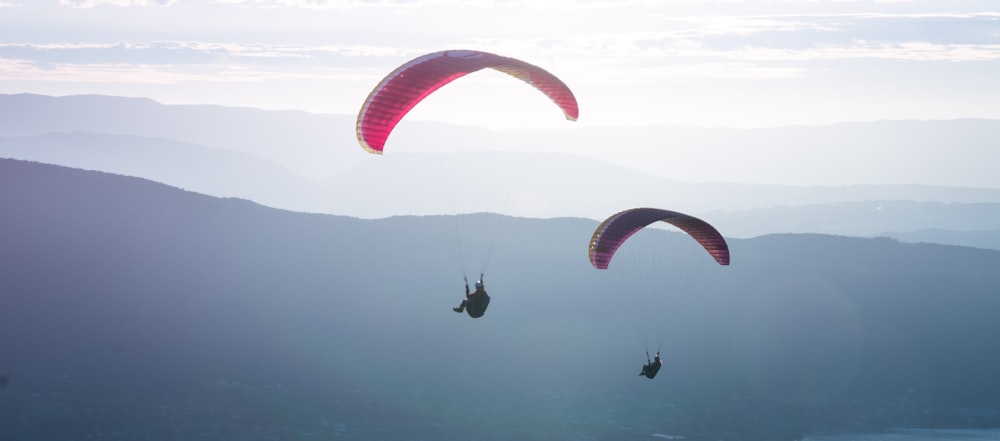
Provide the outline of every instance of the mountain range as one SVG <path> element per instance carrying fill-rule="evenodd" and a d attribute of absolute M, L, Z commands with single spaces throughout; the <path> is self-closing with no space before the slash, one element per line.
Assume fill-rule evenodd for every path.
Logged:
<path fill-rule="evenodd" d="M 399 125 L 383 158 L 363 152 L 353 138 L 354 117 L 214 106 L 164 105 L 148 99 L 85 95 L 60 97 L 20 94 L 0 96 L 0 108 L 7 116 L 0 123 L 0 156 L 141 177 L 209 195 L 242 198 L 280 209 L 368 218 L 477 212 L 494 212 L 530 218 L 576 217 L 599 220 L 627 207 L 654 206 L 701 216 L 732 238 L 789 232 L 838 234 L 996 248 L 1000 238 L 1000 186 L 989 167 L 997 161 L 1000 120 L 899 121 L 745 130 L 664 126 L 621 128 L 582 127 L 577 130 L 499 131 L 418 121 Z M 750 162 L 752 157 L 774 158 L 766 170 L 741 169 L 746 173 L 717 174 L 718 163 Z M 647 160 L 664 148 L 676 150 L 676 161 Z M 825 185 L 803 185 L 808 175 Z M 649 143 L 649 139 L 664 140 L 665 148 Z"/>
<path fill-rule="evenodd" d="M 484 213 L 453 216 L 399 216 L 377 219 L 286 211 L 235 198 L 217 198 L 139 178 L 3 158 L 0 162 L 0 370 L 12 374 L 0 400 L 0 435 L 13 439 L 89 430 L 108 411 L 139 426 L 167 411 L 202 416 L 205 411 L 255 415 L 253 425 L 262 431 L 297 424 L 331 436 L 342 427 L 378 429 L 385 439 L 448 438 L 437 431 L 480 413 L 493 415 L 492 428 L 519 439 L 548 439 L 540 427 L 572 427 L 585 433 L 680 433 L 691 439 L 788 439 L 819 431 L 870 430 L 897 426 L 973 427 L 994 425 L 1000 355 L 993 349 L 998 332 L 1000 251 L 935 244 L 908 244 L 892 239 L 813 234 L 778 234 L 730 240 L 732 266 L 719 267 L 701 250 L 678 246 L 673 258 L 695 290 L 662 287 L 666 306 L 660 313 L 672 336 L 664 349 L 665 365 L 655 382 L 637 378 L 643 338 L 633 331 L 643 305 L 618 279 L 588 265 L 585 244 L 599 222 L 582 218 L 535 219 Z M 486 237 L 466 237 L 456 221 L 504 220 L 485 279 L 493 300 L 485 318 L 474 320 L 450 311 L 462 297 L 461 275 L 454 264 L 455 241 L 485 246 Z M 34 405 L 64 407 L 67 417 L 42 428 L 19 418 Z M 296 411 L 254 413 L 255 408 L 277 409 L 297 405 Z M 397 412 L 411 417 L 384 419 Z"/>

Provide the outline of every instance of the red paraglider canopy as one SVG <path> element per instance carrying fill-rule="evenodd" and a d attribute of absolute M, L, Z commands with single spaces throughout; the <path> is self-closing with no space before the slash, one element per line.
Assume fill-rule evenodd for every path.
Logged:
<path fill-rule="evenodd" d="M 406 63 L 389 74 L 375 87 L 366 100 L 359 113 L 356 126 L 358 140 L 362 147 L 371 153 L 380 154 L 389 135 L 398 122 L 418 103 L 439 88 L 460 77 L 485 68 L 490 68 L 509 74 L 530 84 L 545 94 L 559 106 L 568 120 L 576 120 L 578 116 L 578 105 L 572 92 L 562 81 L 544 69 L 516 59 L 479 51 L 463 50 L 451 50 L 427 54 Z"/>
<path fill-rule="evenodd" d="M 600 269 L 607 269 L 612 258 L 619 247 L 631 236 L 641 229 L 657 221 L 663 221 L 671 224 L 679 228 L 694 238 L 721 265 L 729 265 L 730 259 L 728 245 L 720 233 L 712 226 L 703 220 L 678 212 L 654 208 L 633 208 L 616 213 L 604 221 L 595 231 L 589 244 L 589 258 L 594 267 Z"/>

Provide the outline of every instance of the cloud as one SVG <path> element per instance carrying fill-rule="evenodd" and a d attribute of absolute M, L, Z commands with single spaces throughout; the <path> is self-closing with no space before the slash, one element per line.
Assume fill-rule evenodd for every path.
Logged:
<path fill-rule="evenodd" d="M 7 81 L 50 81 L 88 83 L 104 83 L 131 82 L 151 84 L 175 82 L 196 79 L 196 77 L 189 74 L 180 73 L 166 69 L 162 66 L 153 66 L 133 64 L 89 64 L 33 62 L 26 60 L 0 58 L 0 80 Z"/>
<path fill-rule="evenodd" d="M 711 44 L 685 30 L 676 31 L 591 34 L 564 38 L 480 39 L 475 46 L 545 65 L 587 81 L 604 82 L 627 76 L 634 81 L 654 81 L 665 79 L 736 79 L 755 80 L 801 78 L 823 69 L 817 62 L 844 60 L 884 60 L 930 62 L 1000 61 L 1000 44 L 946 44 L 923 41 L 876 41 L 860 40 L 793 47 L 758 45 L 731 46 Z M 183 41 L 151 41 L 106 43 L 62 42 L 41 44 L 19 43 L 0 43 L 0 57 L 36 76 L 19 76 L 21 80 L 44 81 L 52 79 L 69 82 L 73 76 L 92 81 L 132 81 L 138 82 L 213 81 L 222 78 L 238 81 L 301 77 L 344 78 L 348 71 L 356 78 L 377 76 L 424 51 L 414 48 L 372 45 L 308 45 Z"/>
<path fill-rule="evenodd" d="M 107 43 L 65 42 L 34 44 L 30 43 L 0 43 L 0 56 L 57 62 L 94 62 L 198 64 L 225 62 L 236 60 L 253 61 L 272 61 L 286 63 L 298 61 L 313 61 L 328 63 L 334 58 L 396 55 L 406 52 L 396 48 L 360 45 L 322 45 L 316 46 L 238 43 L 221 43 L 190 41 L 153 41 L 149 42 L 121 42 Z"/>
<path fill-rule="evenodd" d="M 748 62 L 772 62 L 776 61 L 804 63 L 814 61 L 864 59 L 874 60 L 941 61 L 954 62 L 1000 60 L 1000 44 L 937 43 L 926 41 L 874 41 L 859 39 L 842 42 L 813 44 L 795 47 L 768 46 L 763 44 L 723 45 L 712 45 L 700 39 L 683 38 L 673 34 L 643 33 L 601 34 L 562 40 L 533 39 L 529 40 L 482 40 L 480 45 L 494 48 L 503 53 L 517 53 L 529 58 L 544 59 L 555 56 L 563 60 L 574 58 L 588 63 L 624 65 L 647 62 L 701 62 L 705 60 L 726 60 Z"/>
<path fill-rule="evenodd" d="M 424 1 L 363 0 L 212 0 L 214 4 L 235 5 L 247 7 L 270 8 L 277 8 L 282 7 L 312 9 L 349 9 L 378 6 L 399 7 L 413 7 L 428 3 Z"/>
<path fill-rule="evenodd" d="M 987 61 L 1000 59 L 1000 42 L 997 38 L 996 24 L 1000 16 L 996 13 L 944 14 L 864 14 L 805 15 L 699 16 L 659 17 L 661 25 L 655 30 L 594 31 L 562 37 L 542 38 L 484 38 L 475 40 L 479 46 L 493 48 L 496 52 L 517 54 L 536 59 L 557 58 L 564 60 L 572 58 L 597 66 L 612 66 L 623 69 L 630 65 L 683 63 L 697 65 L 709 63 L 794 63 L 800 67 L 793 71 L 803 73 L 805 64 L 816 61 L 843 60 L 895 60 L 940 62 Z M 792 71 L 782 68 L 778 77 L 785 78 Z M 756 70 L 752 77 L 759 78 L 761 70 Z"/>
<path fill-rule="evenodd" d="M 319 79 L 328 80 L 368 78 L 348 71 L 343 75 L 336 75 L 337 71 L 319 72 L 271 71 L 234 66 L 207 65 L 189 66 L 146 64 L 96 63 L 56 63 L 34 62 L 26 60 L 0 58 L 0 81 L 60 82 L 69 83 L 143 84 L 214 83 L 240 83 L 257 82 L 280 79 Z"/>
<path fill-rule="evenodd" d="M 369 7 L 397 8 L 449 7 L 472 8 L 508 8 L 550 10 L 610 9 L 637 6 L 660 6 L 673 3 L 701 4 L 712 3 L 740 3 L 745 0 L 717 0 L 713 1 L 701 0 L 549 0 L 542 1 L 533 0 L 210 0 L 215 3 L 250 7 L 271 8 L 284 7 L 318 9 L 347 9 Z"/>
<path fill-rule="evenodd" d="M 818 47 L 805 50 L 790 50 L 767 48 L 748 48 L 716 53 L 716 56 L 734 59 L 766 61 L 806 61 L 829 60 L 874 59 L 905 61 L 941 61 L 952 62 L 975 61 L 991 61 L 1000 60 L 1000 44 L 985 45 L 939 44 L 924 42 L 911 42 L 885 43 L 860 41 L 855 44 L 847 46 Z"/>
<path fill-rule="evenodd" d="M 122 7 L 133 6 L 156 6 L 165 7 L 174 4 L 178 0 L 59 0 L 59 5 L 77 8 L 91 8 L 103 5 L 109 5 Z"/>
<path fill-rule="evenodd" d="M 0 43 L 0 81 L 107 83 L 163 84 L 189 82 L 249 82 L 282 79 L 367 80 L 376 75 L 384 74 L 385 67 L 369 61 L 358 65 L 356 60 L 405 57 L 398 48 L 371 46 L 341 46 L 331 45 L 309 46 L 197 42 L 193 41 L 155 41 L 102 43 L 64 42 L 40 44 L 18 43 Z"/>
<path fill-rule="evenodd" d="M 437 34 L 421 30 L 414 43 L 370 40 L 342 36 L 343 44 L 309 44 L 245 42 L 245 38 L 261 38 L 255 33 L 229 35 L 230 42 L 179 40 L 100 42 L 0 43 L 0 58 L 21 60 L 34 66 L 61 66 L 93 77 L 102 65 L 110 70 L 108 77 L 119 75 L 140 80 L 140 72 L 152 72 L 151 77 L 181 81 L 217 72 L 246 79 L 283 77 L 343 75 L 347 72 L 374 77 L 417 55 L 439 48 L 459 45 L 513 56 L 592 81 L 607 81 L 626 76 L 640 82 L 666 78 L 744 79 L 751 80 L 802 78 L 830 68 L 832 60 L 882 60 L 924 62 L 972 62 L 1000 60 L 1000 45 L 995 24 L 1000 13 L 982 13 L 890 14 L 882 13 L 719 15 L 646 15 L 642 22 L 627 23 L 611 20 L 612 26 L 541 34 L 511 35 L 474 34 L 436 42 Z M 424 4 L 424 1 L 354 0 L 337 2 L 317 0 L 211 0 L 233 4 L 322 6 L 335 4 Z M 167 4 L 171 1 L 107 0 L 73 0 L 73 4 Z M 170 69 L 183 71 L 185 75 L 170 75 Z M 585 4 L 604 4 L 601 0 Z M 425 0 L 440 3 L 448 0 Z"/>

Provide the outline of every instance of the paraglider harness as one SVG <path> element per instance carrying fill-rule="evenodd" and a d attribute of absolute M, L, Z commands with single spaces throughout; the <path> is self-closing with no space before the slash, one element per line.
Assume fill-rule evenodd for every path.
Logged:
<path fill-rule="evenodd" d="M 650 361 L 648 351 L 646 352 L 647 358 L 647 364 L 643 366 L 641 371 L 640 376 L 645 376 L 650 379 L 653 379 L 662 365 L 662 363 L 658 351 L 656 354 L 653 361 Z"/>
<path fill-rule="evenodd" d="M 484 285 L 482 281 L 483 275 L 481 272 L 476 291 L 470 293 L 467 277 L 465 278 L 466 300 L 462 302 L 466 305 L 464 308 L 471 318 L 480 318 L 485 312 L 490 302 L 490 298 L 487 293 Z"/>

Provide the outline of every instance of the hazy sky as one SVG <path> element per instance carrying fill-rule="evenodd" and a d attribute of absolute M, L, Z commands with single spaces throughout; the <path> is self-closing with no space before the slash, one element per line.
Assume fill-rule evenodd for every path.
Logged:
<path fill-rule="evenodd" d="M 1000 1 L 934 1 L 878 0 L 803 1 L 475 0 L 0 0 L 0 93 L 28 92 L 55 95 L 91 93 L 149 97 L 168 104 L 197 103 L 355 114 L 372 87 L 393 68 L 421 54 L 446 49 L 477 49 L 520 58 L 556 73 L 575 91 L 581 107 L 580 126 L 659 123 L 746 127 L 886 119 L 1000 118 Z M 445 87 L 414 110 L 409 117 L 499 127 L 567 127 L 557 108 L 529 86 L 497 72 L 479 72 Z"/>

